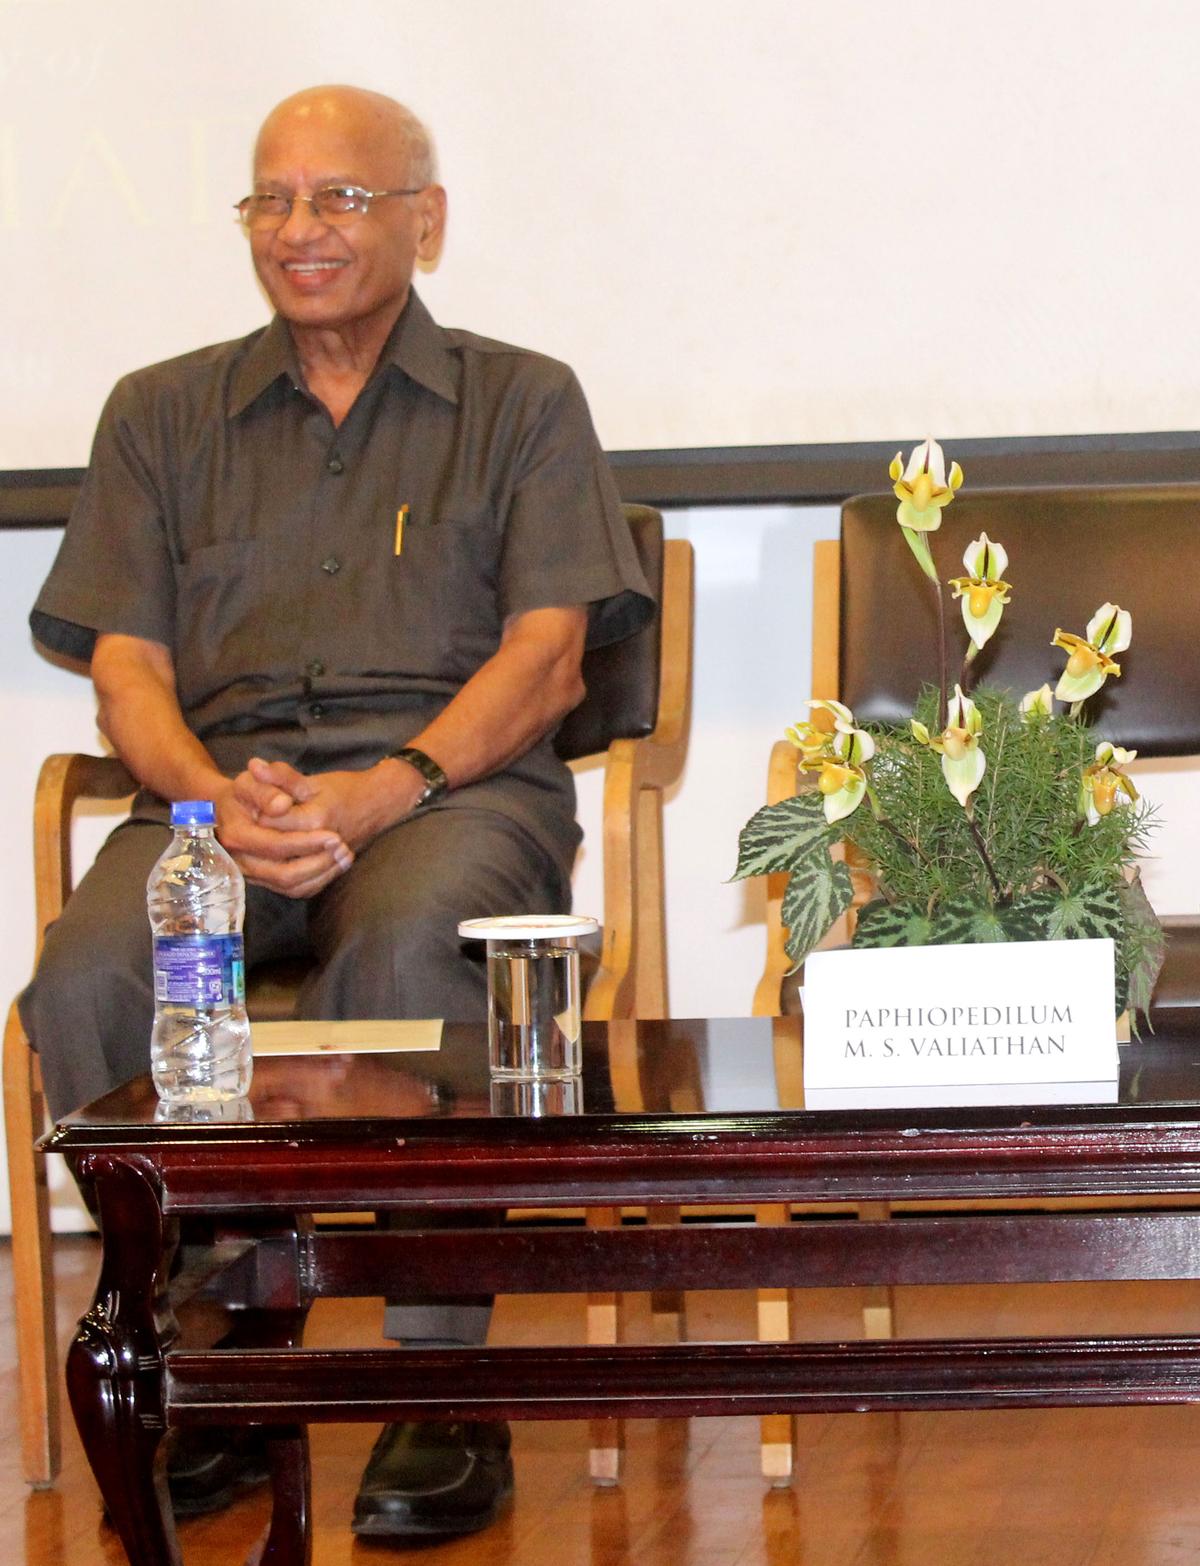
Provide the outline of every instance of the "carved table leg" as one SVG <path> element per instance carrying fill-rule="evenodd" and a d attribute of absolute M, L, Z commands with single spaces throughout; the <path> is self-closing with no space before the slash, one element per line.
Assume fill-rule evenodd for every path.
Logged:
<path fill-rule="evenodd" d="M 266 1433 L 272 1485 L 273 1503 L 269 1528 L 259 1554 L 253 1557 L 256 1566 L 310 1566 L 312 1555 L 311 1520 L 311 1471 L 307 1425 L 297 1423 L 267 1427 Z M 265 1306 L 240 1312 L 235 1338 L 261 1347 L 292 1348 L 300 1347 L 311 1299 L 304 1262 L 306 1237 L 312 1226 L 311 1215 L 297 1216 L 282 1232 L 289 1243 L 290 1264 L 284 1271 L 291 1276 L 278 1276 Z"/>
<path fill-rule="evenodd" d="M 140 1166 L 106 1154 L 83 1159 L 82 1173 L 95 1179 L 103 1245 L 101 1273 L 93 1305 L 80 1322 L 67 1359 L 68 1392 L 81 1439 L 110 1516 L 133 1566 L 181 1566 L 159 1447 L 164 1431 L 162 1355 L 178 1331 L 166 1297 L 167 1272 L 177 1240 L 177 1225 L 163 1219 L 157 1190 Z"/>
<path fill-rule="evenodd" d="M 270 1525 L 258 1560 L 260 1566 L 310 1566 L 312 1555 L 311 1520 L 311 1471 L 307 1425 L 296 1424 L 269 1428 L 267 1432 L 267 1445 L 272 1477 L 273 1503 Z"/>

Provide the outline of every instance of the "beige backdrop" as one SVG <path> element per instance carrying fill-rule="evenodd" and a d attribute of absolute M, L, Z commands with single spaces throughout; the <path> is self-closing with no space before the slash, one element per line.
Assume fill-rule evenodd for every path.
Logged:
<path fill-rule="evenodd" d="M 579 368 L 609 448 L 877 438 L 1194 427 L 1198 401 L 1191 327 L 1199 10 L 1151 0 L 1133 14 L 1114 0 L 1017 0 L 986 10 L 939 0 L 831 5 L 782 0 L 455 0 L 349 0 L 336 10 L 307 1 L 0 0 L 0 280 L 7 308 L 0 368 L 0 469 L 81 463 L 100 402 L 118 372 L 254 326 L 263 318 L 229 204 L 244 192 L 251 127 L 276 96 L 315 79 L 348 79 L 403 93 L 436 127 L 453 206 L 445 263 L 424 289 L 441 318 L 559 353 Z M 761 508 L 676 514 L 670 527 L 696 543 L 699 576 L 696 711 L 690 766 L 666 817 L 671 985 L 677 1015 L 747 1011 L 761 951 L 759 891 L 727 884 L 738 826 L 761 800 L 767 749 L 808 696 L 808 564 L 811 539 L 836 531 L 834 512 Z M 0 718 L 10 759 L 0 784 L 8 828 L 0 855 L 0 991 L 7 998 L 27 976 L 33 949 L 28 819 L 35 772 L 45 752 L 96 743 L 88 687 L 34 655 L 24 621 L 57 539 L 11 532 L 0 541 Z M 1196 910 L 1196 858 L 1186 826 L 1196 780 L 1186 768 L 1158 770 L 1148 783 L 1169 821 L 1148 883 L 1163 911 Z M 577 907 L 600 911 L 596 831 L 577 876 Z M 598 776 L 580 777 L 584 824 L 599 821 Z"/>

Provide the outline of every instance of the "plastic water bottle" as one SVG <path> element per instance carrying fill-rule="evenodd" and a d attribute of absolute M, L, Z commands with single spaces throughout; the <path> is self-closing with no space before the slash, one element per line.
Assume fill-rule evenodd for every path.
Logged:
<path fill-rule="evenodd" d="M 215 808 L 209 800 L 173 803 L 171 813 L 173 839 L 152 870 L 147 883 L 147 903 L 152 932 L 155 1017 L 151 1039 L 151 1073 L 159 1096 L 167 1105 L 211 1103 L 238 1098 L 249 1090 L 252 1067 L 249 1024 L 246 1012 L 242 926 L 245 902 L 244 883 L 238 866 L 215 838 Z"/>

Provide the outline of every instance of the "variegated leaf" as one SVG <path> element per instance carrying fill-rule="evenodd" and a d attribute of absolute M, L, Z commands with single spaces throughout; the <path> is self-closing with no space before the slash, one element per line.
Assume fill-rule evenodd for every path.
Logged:
<path fill-rule="evenodd" d="M 791 870 L 808 857 L 827 853 L 828 846 L 836 836 L 825 820 L 821 795 L 815 791 L 797 795 L 758 810 L 739 834 L 738 861 L 733 880 L 757 875 Z"/>
<path fill-rule="evenodd" d="M 1118 939 L 1122 928 L 1123 919 L 1118 889 L 1114 884 L 1092 883 L 1076 891 L 1064 894 L 1047 887 L 1019 900 L 1020 904 L 1036 911 L 1042 922 L 1045 939 L 1053 940 L 1107 938 Z"/>
<path fill-rule="evenodd" d="M 1010 938 L 996 910 L 990 904 L 982 904 L 963 898 L 945 900 L 935 908 L 932 920 L 931 942 L 935 944 L 956 944 L 1004 942 Z"/>
<path fill-rule="evenodd" d="M 836 919 L 851 905 L 853 891 L 847 866 L 841 861 L 834 862 L 824 846 L 808 855 L 792 869 L 782 901 L 781 918 L 788 931 L 786 950 L 797 967 L 818 943 Z"/>
<path fill-rule="evenodd" d="M 1135 875 L 1131 882 L 1120 882 L 1118 893 L 1124 917 L 1125 931 L 1120 953 L 1122 968 L 1126 970 L 1126 1003 L 1132 1012 L 1147 1015 L 1154 988 L 1165 957 L 1166 938 L 1163 928 L 1146 895 L 1139 875 Z"/>
<path fill-rule="evenodd" d="M 996 911 L 999 923 L 1005 934 L 1005 939 L 1011 942 L 1028 942 L 1046 940 L 1046 911 L 1029 897 L 1020 897 Z"/>
<path fill-rule="evenodd" d="M 876 948 L 902 946 L 919 946 L 928 944 L 931 938 L 931 924 L 924 907 L 915 907 L 910 904 L 890 904 L 880 898 L 863 907 L 859 914 L 852 944 L 857 948 Z"/>

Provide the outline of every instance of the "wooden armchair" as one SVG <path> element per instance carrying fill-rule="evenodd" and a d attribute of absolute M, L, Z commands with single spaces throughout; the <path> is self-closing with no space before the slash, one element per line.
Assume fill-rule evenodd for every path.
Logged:
<path fill-rule="evenodd" d="M 1008 549 L 1014 593 L 1001 630 L 980 656 L 978 678 L 1021 693 L 1055 681 L 1063 660 L 1049 645 L 1056 626 L 1080 632 L 1101 602 L 1117 601 L 1133 615 L 1134 643 L 1122 660 L 1124 676 L 1105 685 L 1103 702 L 1090 704 L 1103 736 L 1149 757 L 1200 755 L 1200 662 L 1190 654 L 1200 636 L 1200 604 L 1186 586 L 1200 566 L 1200 485 L 1158 487 L 999 490 L 959 496 L 933 541 L 943 578 L 954 575 L 969 542 L 984 532 Z M 933 608 L 895 520 L 894 496 L 874 495 L 852 499 L 842 509 L 842 539 L 814 545 L 812 696 L 846 702 L 860 721 L 904 722 L 920 685 L 937 680 Z M 1168 1038 L 1200 1033 L 1200 922 L 1190 917 L 1166 919 L 1167 957 L 1151 1007 L 1151 1025 Z M 798 975 L 790 974 L 780 907 L 787 877 L 768 879 L 765 966 L 754 995 L 755 1015 L 799 1012 Z M 783 1415 L 764 1419 L 764 1470 L 775 1477 L 791 1471 L 791 1420 Z M 787 1291 L 769 1291 L 759 1296 L 760 1337 L 773 1342 L 790 1338 L 792 1325 Z M 796 749 L 783 740 L 772 748 L 768 776 L 768 804 L 796 792 Z M 892 1337 L 894 1308 L 890 1289 L 870 1289 L 863 1313 L 866 1338 Z M 871 896 L 870 876 L 851 862 L 856 902 L 823 943 L 838 945 L 852 936 L 855 913 Z M 891 1211 L 885 1203 L 859 1206 L 863 1219 L 886 1219 Z M 791 1211 L 783 1207 L 765 1215 L 769 1221 L 787 1222 Z"/>
<path fill-rule="evenodd" d="M 565 760 L 604 755 L 606 773 L 603 804 L 604 934 L 600 960 L 584 1002 L 588 1019 L 667 1015 L 667 988 L 662 833 L 663 793 L 683 770 L 690 710 L 693 592 L 692 546 L 684 541 L 664 541 L 661 515 L 648 507 L 625 507 L 640 557 L 659 606 L 654 620 L 636 636 L 585 655 L 586 699 L 561 727 L 555 746 Z M 46 1122 L 37 1056 L 29 1046 L 14 1002 L 9 1012 L 4 1041 L 4 1105 L 11 1198 L 15 1304 L 19 1353 L 22 1458 L 26 1481 L 37 1487 L 52 1483 L 60 1467 L 59 1381 L 54 1328 L 54 1288 L 45 1162 L 34 1145 Z M 72 889 L 71 820 L 77 803 L 119 800 L 133 793 L 133 781 L 120 762 L 110 757 L 55 755 L 43 764 L 33 807 L 37 949 Z M 298 976 L 293 964 L 253 974 L 247 1000 L 252 1019 L 283 1015 Z M 591 1464 L 597 1478 L 615 1478 L 620 1432 L 606 1425 Z M 588 1309 L 593 1342 L 616 1336 L 616 1300 L 603 1299 Z"/>
<path fill-rule="evenodd" d="M 1001 629 L 979 656 L 976 681 L 1008 687 L 1020 694 L 1056 680 L 1064 655 L 1049 645 L 1056 626 L 1080 632 L 1101 602 L 1116 601 L 1133 614 L 1134 642 L 1121 659 L 1123 678 L 1109 680 L 1087 709 L 1102 736 L 1147 758 L 1200 756 L 1200 662 L 1191 651 L 1200 643 L 1200 603 L 1187 585 L 1200 569 L 1200 485 L 985 491 L 959 496 L 933 541 L 944 577 L 955 574 L 967 544 L 984 532 L 1007 548 L 1014 591 Z M 842 539 L 814 545 L 813 695 L 845 701 L 860 721 L 905 722 L 921 684 L 936 681 L 933 608 L 895 520 L 895 502 L 888 494 L 850 499 L 842 509 Z M 1151 1025 L 1170 1036 L 1200 1031 L 1200 920 L 1187 916 L 1166 919 L 1167 957 L 1151 1006 Z M 796 1009 L 779 912 L 782 877 L 768 888 L 767 960 L 755 996 L 755 1010 L 765 1014 Z M 794 790 L 794 751 L 783 741 L 772 754 L 770 787 L 774 799 Z M 855 884 L 859 906 L 870 891 L 866 880 Z M 831 944 L 849 938 L 851 924 L 831 935 Z"/>

